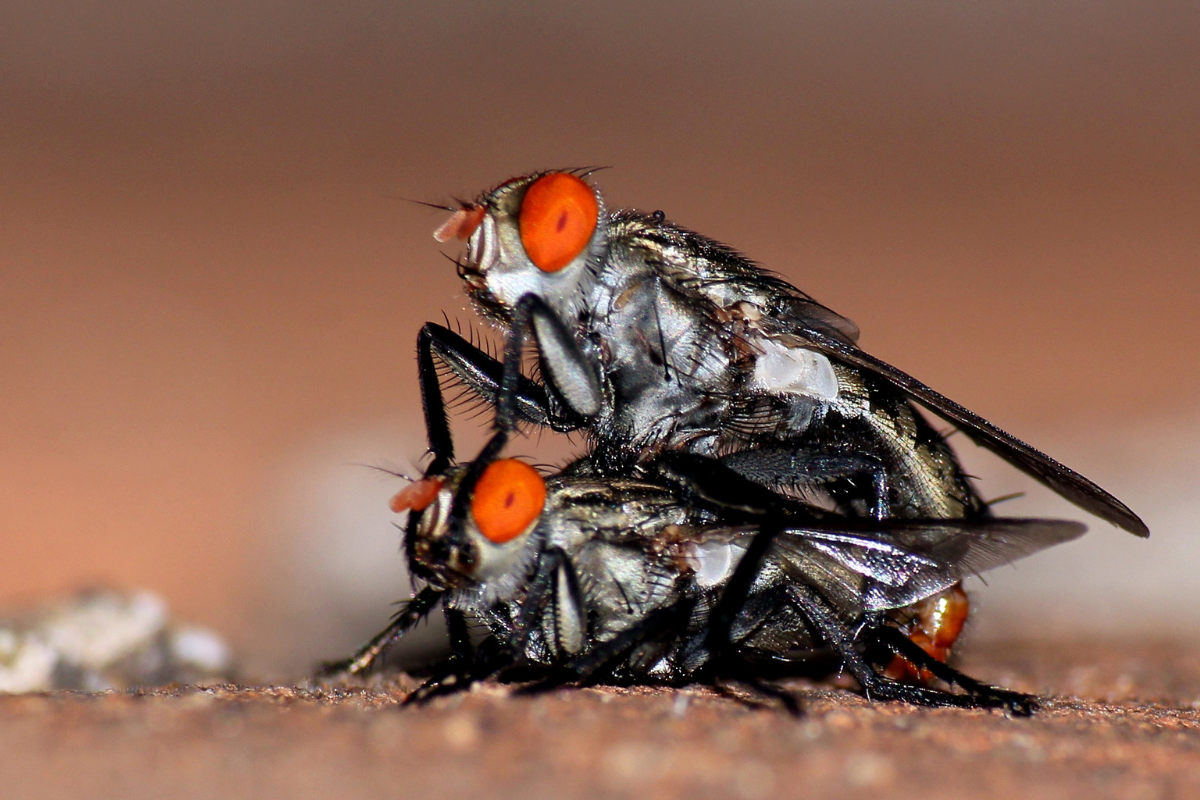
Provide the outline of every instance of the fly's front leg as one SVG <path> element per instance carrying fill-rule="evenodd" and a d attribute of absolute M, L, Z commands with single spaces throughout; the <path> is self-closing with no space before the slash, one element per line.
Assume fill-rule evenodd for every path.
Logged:
<path fill-rule="evenodd" d="M 456 500 L 460 505 L 465 502 L 482 472 L 503 450 L 518 420 L 518 399 L 523 380 L 528 381 L 521 373 L 521 359 L 528 331 L 532 330 L 548 383 L 572 413 L 582 420 L 599 412 L 601 405 L 601 391 L 599 379 L 594 370 L 576 344 L 569 331 L 550 307 L 535 295 L 525 295 L 516 303 L 505 345 L 504 359 L 497 396 L 493 435 L 470 466 L 459 487 Z"/>
<path fill-rule="evenodd" d="M 880 459 L 864 454 L 829 452 L 806 448 L 777 448 L 773 447 L 744 450 L 722 457 L 721 462 L 745 477 L 768 488 L 801 488 L 820 485 L 836 480 L 866 476 L 872 487 L 872 515 L 877 520 L 887 519 L 890 515 L 890 488 L 886 467 Z"/>
<path fill-rule="evenodd" d="M 549 613 L 555 641 L 547 643 L 556 651 L 565 645 L 576 650 L 582 645 L 586 622 L 578 589 L 578 582 L 567 556 L 557 547 L 542 552 L 525 598 L 521 605 L 508 642 L 504 644 L 513 659 L 521 659 L 534 631 Z"/>
<path fill-rule="evenodd" d="M 437 368 L 432 350 L 438 333 L 435 329 L 440 327 L 428 322 L 419 333 L 417 343 L 418 373 L 428 445 L 434 457 L 425 474 L 440 474 L 446 470 L 454 458 L 454 447 Z"/>
<path fill-rule="evenodd" d="M 404 705 L 421 703 L 437 695 L 445 694 L 467 688 L 473 682 L 474 654 L 465 615 L 460 610 L 446 607 L 444 611 L 451 652 L 445 660 L 433 668 L 431 676 L 404 700 Z"/>
<path fill-rule="evenodd" d="M 534 630 L 541 625 L 547 613 L 551 615 L 556 627 L 561 627 L 563 612 L 559 608 L 562 593 L 574 591 L 577 599 L 577 583 L 572 577 L 567 588 L 563 586 L 563 569 L 569 569 L 569 563 L 561 550 L 553 549 L 542 553 L 517 616 L 506 639 L 491 637 L 484 642 L 470 660 L 470 670 L 452 674 L 448 671 L 436 675 L 404 702 L 421 702 L 434 696 L 465 688 L 474 682 L 497 675 L 521 660 Z M 580 626 L 586 623 L 578 610 L 575 625 Z M 466 638 L 465 624 L 461 635 Z M 575 609 L 581 608 L 576 599 Z"/>
<path fill-rule="evenodd" d="M 442 598 L 444 592 L 427 586 L 411 600 L 406 603 L 403 609 L 394 616 L 391 624 L 348 659 L 323 665 L 318 672 L 318 677 L 330 677 L 340 674 L 357 675 L 366 672 L 389 646 L 428 615 Z"/>
<path fill-rule="evenodd" d="M 505 379 L 505 365 L 445 326 L 428 322 L 420 331 L 417 344 L 418 368 L 428 440 L 434 459 L 426 474 L 437 474 L 444 471 L 454 457 L 454 448 L 442 389 L 438 363 L 442 364 L 472 392 L 498 408 Z M 549 396 L 545 388 L 519 373 L 519 360 L 516 375 L 510 378 L 513 388 L 507 397 L 511 402 L 511 414 L 523 421 L 565 432 L 577 429 L 583 422 L 571 410 L 562 408 Z"/>
<path fill-rule="evenodd" d="M 434 667 L 429 678 L 403 701 L 402 705 L 420 705 L 436 697 L 450 694 L 469 689 L 473 684 L 498 672 L 511 662 L 511 658 L 498 645 L 494 636 L 483 639 L 478 649 L 472 647 L 465 614 L 459 610 L 447 608 L 445 612 L 452 653 L 446 660 Z"/>
<path fill-rule="evenodd" d="M 503 363 L 450 329 L 435 323 L 426 323 L 418 337 L 418 352 L 428 351 L 430 356 L 443 364 L 472 392 L 494 407 L 498 403 L 504 368 Z M 582 426 L 586 422 L 556 400 L 542 385 L 518 373 L 516 390 L 513 398 L 516 417 L 522 422 L 547 427 L 560 432 L 570 432 Z M 434 383 L 432 388 L 440 390 L 440 384 Z"/>

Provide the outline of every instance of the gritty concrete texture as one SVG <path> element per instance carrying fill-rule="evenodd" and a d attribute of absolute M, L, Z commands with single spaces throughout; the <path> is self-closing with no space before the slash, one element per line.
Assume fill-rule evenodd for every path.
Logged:
<path fill-rule="evenodd" d="M 999 712 L 921 709 L 894 704 L 873 704 L 845 690 L 802 683 L 794 687 L 807 711 L 799 720 L 767 702 L 742 701 L 705 689 L 583 689 L 514 697 L 510 687 L 489 684 L 417 709 L 399 706 L 410 680 L 402 677 L 341 689 L 182 687 L 132 694 L 51 693 L 0 698 L 0 797 L 175 798 L 349 797 L 476 798 L 679 798 L 868 797 L 1174 798 L 1200 795 L 1200 644 L 1086 643 L 1059 641 L 978 644 L 961 666 L 980 678 L 1051 696 L 1031 719 L 1012 719 Z"/>

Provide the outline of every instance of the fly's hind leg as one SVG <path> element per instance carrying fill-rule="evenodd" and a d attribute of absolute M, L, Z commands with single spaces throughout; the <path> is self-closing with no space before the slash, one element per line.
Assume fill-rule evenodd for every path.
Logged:
<path fill-rule="evenodd" d="M 920 656 L 898 642 L 887 641 L 888 646 L 939 677 L 953 673 L 956 679 L 950 681 L 969 691 L 968 685 L 979 693 L 959 694 L 923 686 L 901 683 L 887 678 L 875 670 L 857 649 L 854 635 L 826 606 L 820 597 L 808 587 L 792 585 L 787 588 L 788 598 L 812 626 L 817 634 L 841 657 L 846 668 L 860 684 L 868 699 L 893 700 L 934 707 L 991 708 L 1005 708 L 1017 715 L 1028 715 L 1034 707 L 1033 699 L 1021 694 L 987 687 L 938 662 L 936 670 L 931 663 L 935 661 L 909 641 Z M 970 684 L 956 680 L 959 675 Z"/>
<path fill-rule="evenodd" d="M 968 676 L 932 656 L 897 629 L 889 625 L 881 624 L 870 630 L 870 643 L 878 645 L 888 656 L 897 655 L 909 661 L 920 670 L 925 670 L 946 684 L 958 686 L 970 696 L 978 700 L 981 707 L 1004 707 L 1016 716 L 1027 716 L 1037 709 L 1037 699 L 1029 695 L 988 685 Z"/>
<path fill-rule="evenodd" d="M 710 457 L 687 453 L 672 452 L 661 455 L 653 465 L 658 475 L 676 486 L 691 500 L 736 515 L 744 515 L 758 524 L 758 529 L 723 589 L 710 615 L 705 640 L 713 673 L 720 673 L 724 662 L 734 649 L 731 637 L 733 621 L 744 605 L 765 558 L 776 537 L 785 527 L 790 514 L 804 515 L 803 508 L 741 475 L 725 464 Z"/>
<path fill-rule="evenodd" d="M 864 478 L 870 483 L 872 516 L 879 521 L 890 517 L 889 482 L 886 467 L 880 459 L 860 453 L 829 452 L 808 448 L 762 447 L 735 452 L 721 458 L 721 463 L 750 480 L 769 488 L 800 489 L 818 486 L 840 479 Z"/>

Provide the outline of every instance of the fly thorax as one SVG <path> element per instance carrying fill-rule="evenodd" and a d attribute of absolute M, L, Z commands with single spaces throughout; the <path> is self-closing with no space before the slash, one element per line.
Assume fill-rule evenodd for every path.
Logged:
<path fill-rule="evenodd" d="M 640 450 L 660 441 L 678 447 L 683 439 L 714 434 L 723 403 L 732 388 L 731 359 L 724 334 L 717 323 L 706 314 L 704 306 L 674 289 L 662 276 L 627 253 L 620 253 L 609 263 L 601 277 L 602 290 L 594 296 L 597 312 L 591 326 L 605 355 L 606 375 L 614 391 L 614 431 Z"/>

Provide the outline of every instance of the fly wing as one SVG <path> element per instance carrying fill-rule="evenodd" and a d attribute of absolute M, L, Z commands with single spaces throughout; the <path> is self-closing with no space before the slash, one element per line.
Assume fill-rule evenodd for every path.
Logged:
<path fill-rule="evenodd" d="M 1149 530 L 1143 521 L 1123 503 L 1088 479 L 927 386 L 906 373 L 846 342 L 798 320 L 807 329 L 796 333 L 809 341 L 810 346 L 847 364 L 869 371 L 887 380 L 920 403 L 958 427 L 977 444 L 990 450 L 1019 469 L 1034 477 L 1069 501 L 1097 516 L 1140 537 L 1148 537 Z"/>
<path fill-rule="evenodd" d="M 803 321 L 806 326 L 822 332 L 838 340 L 848 346 L 853 346 L 859 340 L 860 330 L 856 324 L 813 299 L 789 286 L 793 294 L 780 301 L 780 316 Z"/>
<path fill-rule="evenodd" d="M 788 528 L 775 544 L 784 560 L 803 574 L 806 565 L 813 563 L 813 550 L 867 579 L 861 584 L 863 610 L 874 611 L 903 607 L 942 591 L 965 577 L 989 570 L 1082 535 L 1087 529 L 1082 523 L 1066 520 L 989 518 L 978 520 L 897 520 L 870 524 L 870 531 L 859 521 L 829 522 Z"/>

